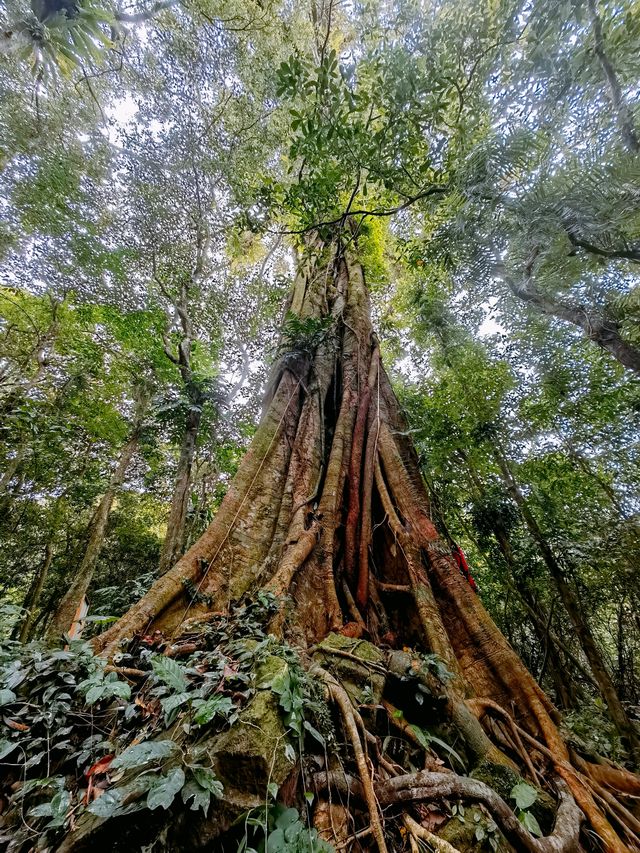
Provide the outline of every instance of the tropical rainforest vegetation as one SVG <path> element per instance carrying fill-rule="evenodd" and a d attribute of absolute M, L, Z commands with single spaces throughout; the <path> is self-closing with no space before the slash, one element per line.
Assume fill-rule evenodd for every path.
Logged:
<path fill-rule="evenodd" d="M 0 845 L 12 853 L 32 851 L 446 851 L 640 851 L 640 113 L 640 2 L 634 0 L 51 0 L 8 0 L 0 14 Z"/>

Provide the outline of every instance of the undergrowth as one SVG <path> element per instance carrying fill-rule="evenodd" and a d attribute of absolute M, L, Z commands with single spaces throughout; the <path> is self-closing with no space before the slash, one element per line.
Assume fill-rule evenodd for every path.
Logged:
<path fill-rule="evenodd" d="M 3 778 L 3 825 L 0 836 L 8 851 L 47 849 L 86 812 L 106 819 L 145 809 L 168 809 L 179 800 L 194 811 L 208 812 L 213 801 L 223 795 L 223 785 L 214 772 L 205 743 L 233 723 L 259 687 L 255 671 L 270 656 L 282 657 L 288 665 L 270 687 L 278 696 L 285 726 L 301 754 L 305 736 L 325 744 L 332 724 L 319 688 L 308 678 L 294 650 L 267 634 L 266 627 L 280 604 L 273 596 L 261 594 L 255 602 L 237 607 L 198 632 L 200 647 L 181 660 L 166 655 L 167 645 L 161 635 L 141 637 L 110 666 L 94 655 L 88 642 L 71 642 L 66 650 L 6 641 L 0 647 L 0 762 Z M 291 844 L 298 838 L 298 826 L 290 812 L 285 826 L 273 824 L 269 831 L 288 835 L 282 851 L 304 850 Z M 293 766 L 298 757 L 291 743 L 287 755 Z"/>

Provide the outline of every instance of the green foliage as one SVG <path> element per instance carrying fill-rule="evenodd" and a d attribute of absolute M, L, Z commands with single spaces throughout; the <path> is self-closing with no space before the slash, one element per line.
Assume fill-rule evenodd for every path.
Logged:
<path fill-rule="evenodd" d="M 411 725 L 411 729 L 419 742 L 424 749 L 428 750 L 432 748 L 432 744 L 436 744 L 444 753 L 454 767 L 457 762 L 458 767 L 461 768 L 463 773 L 468 772 L 465 763 L 459 754 L 447 743 L 427 730 L 416 725 Z"/>
<path fill-rule="evenodd" d="M 536 789 L 524 782 L 520 782 L 510 791 L 510 797 L 515 801 L 516 807 L 516 813 L 519 819 L 533 835 L 541 838 L 543 834 L 537 820 L 533 814 L 528 810 L 533 806 L 538 797 L 538 793 Z"/>
<path fill-rule="evenodd" d="M 333 853 L 334 847 L 320 838 L 315 828 L 310 829 L 304 822 L 296 809 L 276 804 L 260 810 L 255 810 L 244 820 L 247 831 L 238 848 L 237 853 Z"/>
<path fill-rule="evenodd" d="M 290 312 L 285 317 L 282 328 L 282 342 L 280 346 L 281 351 L 288 353 L 303 354 L 311 357 L 318 347 L 328 336 L 332 327 L 333 321 L 331 317 L 319 318 L 311 316 L 301 318 Z"/>
<path fill-rule="evenodd" d="M 27 782 L 11 800 L 11 808 L 28 810 L 43 833 L 54 833 L 67 827 L 70 819 L 84 810 L 106 819 L 145 809 L 169 809 L 179 795 L 188 808 L 206 813 L 212 801 L 222 796 L 224 790 L 197 743 L 204 731 L 215 732 L 234 723 L 240 708 L 256 691 L 256 668 L 276 650 L 288 661 L 295 680 L 290 683 L 285 704 L 294 696 L 290 725 L 301 735 L 303 718 L 312 713 L 313 705 L 301 711 L 295 685 L 303 684 L 302 670 L 292 649 L 278 646 L 263 629 L 278 603 L 266 593 L 249 605 L 236 608 L 237 622 L 221 619 L 220 626 L 210 625 L 209 646 L 184 663 L 142 648 L 136 657 L 122 657 L 122 663 L 144 669 L 148 676 L 132 688 L 113 671 L 106 671 L 104 660 L 94 657 L 88 645 L 74 642 L 68 650 L 46 650 L 35 644 L 27 646 L 8 642 L 0 652 L 0 695 L 4 719 L 0 740 L 0 762 L 16 768 Z M 96 774 L 113 773 L 116 782 L 95 799 L 87 801 L 87 782 Z M 111 737 L 95 732 L 109 719 Z M 249 649 L 246 637 L 252 633 L 262 639 Z M 57 775 L 44 775 L 44 771 L 54 769 Z"/>
<path fill-rule="evenodd" d="M 563 730 L 569 740 L 575 741 L 576 745 L 590 754 L 597 754 L 605 756 L 617 762 L 625 757 L 619 735 L 607 716 L 604 705 L 600 697 L 596 697 L 589 704 L 571 711 L 563 716 Z"/>
<path fill-rule="evenodd" d="M 462 544 L 491 615 L 556 703 L 569 705 L 564 727 L 582 752 L 626 758 L 589 681 L 569 661 L 585 658 L 536 546 L 506 485 L 495 451 L 505 458 L 592 627 L 622 698 L 631 709 L 640 701 L 638 608 L 638 386 L 611 354 L 589 341 L 603 320 L 609 335 L 638 344 L 638 164 L 624 129 L 625 108 L 633 133 L 640 30 L 635 0 L 597 2 L 610 73 L 594 48 L 594 22 L 588 3 L 437 2 L 428 7 L 416 2 L 332 4 L 330 22 L 304 4 L 180 4 L 129 28 L 110 4 L 87 0 L 56 16 L 18 0 L 2 11 L 0 170 L 2 189 L 0 324 L 0 567 L 2 638 L 17 634 L 27 619 L 38 637 L 82 559 L 93 513 L 145 400 L 138 450 L 115 499 L 92 587 L 86 637 L 126 610 L 154 581 L 188 414 L 201 415 L 191 466 L 186 541 L 190 546 L 212 520 L 255 426 L 264 353 L 307 365 L 322 346 L 342 340 L 341 318 L 286 315 L 278 346 L 274 326 L 292 268 L 282 231 L 298 234 L 301 256 L 323 239 L 359 256 L 371 291 L 374 320 L 395 379 L 433 501 L 433 518 L 447 537 Z M 50 653 L 37 646 L 7 646 L 0 689 L 7 770 L 27 783 L 11 792 L 11 808 L 47 833 L 43 848 L 84 809 L 85 770 L 108 755 L 136 778 L 107 790 L 87 808 L 106 817 L 145 807 L 163 811 L 179 801 L 205 813 L 222 788 L 193 743 L 232 724 L 256 687 L 256 665 L 276 654 L 287 664 L 273 685 L 287 726 L 300 748 L 330 744 L 333 723 L 315 683 L 307 678 L 293 650 L 270 639 L 266 628 L 282 603 L 260 595 L 203 628 L 201 651 L 180 663 L 144 642 L 120 662 L 146 673 L 139 685 L 104 669 L 85 647 Z M 265 814 L 264 846 L 303 849 L 310 836 L 291 812 L 282 826 Z M 459 766 L 445 742 L 419 727 L 415 736 Z M 424 671 L 444 682 L 451 676 L 437 657 L 425 655 Z M 527 827 L 537 832 L 524 789 L 513 797 Z M 191 603 L 212 603 L 192 583 L 183 584 Z M 579 309 L 587 331 L 567 321 L 567 306 Z M 239 372 L 247 375 L 236 399 L 228 399 Z M 621 104 L 611 100 L 611 72 L 619 83 Z M 167 732 L 186 738 L 176 750 Z"/>

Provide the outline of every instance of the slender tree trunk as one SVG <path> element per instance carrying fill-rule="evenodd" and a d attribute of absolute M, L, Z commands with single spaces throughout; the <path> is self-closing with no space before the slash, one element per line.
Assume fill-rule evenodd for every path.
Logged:
<path fill-rule="evenodd" d="M 8 462 L 5 469 L 0 477 L 0 496 L 3 495 L 17 471 L 24 457 L 27 448 L 23 445 L 18 447 L 13 456 Z"/>
<path fill-rule="evenodd" d="M 587 0 L 591 16 L 595 45 L 594 49 L 600 63 L 607 85 L 608 93 L 623 142 L 630 152 L 635 153 L 640 152 L 640 143 L 628 105 L 624 99 L 618 77 L 606 51 L 605 42 L 601 20 L 597 8 L 596 0 Z"/>
<path fill-rule="evenodd" d="M 186 554 L 111 628 L 95 640 L 95 649 L 109 658 L 126 640 L 151 630 L 175 644 L 186 634 L 196 645 L 206 623 L 234 603 L 265 590 L 286 598 L 270 630 L 297 646 L 302 654 L 333 630 L 350 637 L 367 635 L 371 642 L 380 644 L 382 636 L 394 638 L 389 660 L 400 654 L 400 676 L 412 660 L 400 650 L 406 645 L 437 655 L 453 675 L 439 687 L 453 729 L 475 763 L 486 761 L 513 766 L 486 715 L 515 713 L 522 731 L 540 745 L 550 763 L 547 771 L 563 779 L 609 852 L 622 853 L 628 848 L 592 799 L 589 765 L 579 778 L 557 725 L 558 713 L 487 614 L 478 596 L 460 575 L 448 547 L 441 541 L 430 517 L 428 497 L 404 418 L 378 355 L 363 272 L 354 254 L 356 237 L 351 234 L 349 254 L 339 241 L 329 246 L 311 237 L 307 238 L 289 308 L 299 319 L 323 319 L 329 330 L 319 343 L 290 339 L 276 368 L 262 421 L 212 524 Z M 355 717 L 339 683 L 328 682 L 330 694 L 339 707 L 353 747 L 377 847 L 386 850 L 371 778 L 374 756 L 363 753 Z M 351 549 L 350 570 L 345 569 L 347 532 Z M 620 770 L 607 770 L 616 778 L 636 779 Z M 196 599 L 186 588 L 185 579 L 201 593 Z M 570 849 L 547 845 L 544 850 Z M 526 849 L 538 849 L 528 840 Z"/>
<path fill-rule="evenodd" d="M 53 537 L 47 542 L 43 559 L 38 567 L 24 600 L 23 607 L 26 613 L 14 632 L 13 638 L 25 643 L 31 638 L 34 625 L 36 612 L 42 592 L 54 555 Z"/>
<path fill-rule="evenodd" d="M 499 524 L 492 524 L 492 532 L 508 571 L 508 585 L 513 588 L 530 617 L 532 626 L 541 648 L 546 650 L 546 658 L 558 699 L 562 707 L 567 709 L 575 706 L 577 700 L 575 684 L 563 665 L 559 652 L 563 651 L 577 669 L 598 689 L 593 679 L 551 629 L 549 620 L 537 605 L 526 586 L 522 583 L 521 574 L 518 570 L 508 534 Z M 487 492 L 474 464 L 463 450 L 457 453 L 464 462 L 475 492 L 480 498 Z"/>
<path fill-rule="evenodd" d="M 182 554 L 185 542 L 186 524 L 192 475 L 192 467 L 202 414 L 202 401 L 198 400 L 191 403 L 187 415 L 175 483 L 167 525 L 167 529 L 160 556 L 159 567 L 160 572 L 164 573 L 175 564 Z"/>
<path fill-rule="evenodd" d="M 104 541 L 109 517 L 114 499 L 123 481 L 139 442 L 139 424 L 137 424 L 130 437 L 122 447 L 115 470 L 112 475 L 107 489 L 102 497 L 91 521 L 89 539 L 82 561 L 67 590 L 57 607 L 47 629 L 47 635 L 51 641 L 57 641 L 71 626 L 76 612 L 90 585 Z"/>
<path fill-rule="evenodd" d="M 541 648 L 545 653 L 545 657 L 560 705 L 566 709 L 573 708 L 576 704 L 577 698 L 573 681 L 562 662 L 558 652 L 559 646 L 557 637 L 551 629 L 550 617 L 542 613 L 528 590 L 520 580 L 520 574 L 516 568 L 511 545 L 504 531 L 496 529 L 494 533 L 498 545 L 512 577 L 518 596 L 524 605 L 531 619 L 531 623 Z"/>
<path fill-rule="evenodd" d="M 500 450 L 494 444 L 494 457 L 501 473 L 504 484 L 518 507 L 523 519 L 545 562 L 588 661 L 602 697 L 606 704 L 612 720 L 635 760 L 640 763 L 640 736 L 629 719 L 615 688 L 613 681 L 591 629 L 584 617 L 577 597 L 573 589 L 566 579 L 564 572 L 542 532 L 522 492 L 511 471 L 510 466 Z"/>

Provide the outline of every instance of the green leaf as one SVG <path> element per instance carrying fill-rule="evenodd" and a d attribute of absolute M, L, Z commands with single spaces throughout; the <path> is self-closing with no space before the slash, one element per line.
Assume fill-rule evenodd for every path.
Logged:
<path fill-rule="evenodd" d="M 101 684 L 97 684 L 90 688 L 87 692 L 85 696 L 85 701 L 88 706 L 94 704 L 102 698 L 104 694 L 104 686 Z"/>
<path fill-rule="evenodd" d="M 106 790 L 97 800 L 96 798 L 88 807 L 88 812 L 100 817 L 109 818 L 117 814 L 122 804 L 122 791 L 118 789 Z"/>
<path fill-rule="evenodd" d="M 4 758 L 17 748 L 18 744 L 7 739 L 2 739 L 0 742 L 0 760 Z"/>
<path fill-rule="evenodd" d="M 152 810 L 160 807 L 166 810 L 170 807 L 176 795 L 182 788 L 185 782 L 185 776 L 182 768 L 175 768 L 166 775 L 162 777 L 153 784 L 148 793 L 146 803 L 148 808 Z"/>
<path fill-rule="evenodd" d="M 150 774 L 140 774 L 130 784 L 108 790 L 89 805 L 87 810 L 92 814 L 106 818 L 127 814 L 144 808 L 145 802 L 141 799 L 142 795 L 148 791 L 156 777 Z"/>
<path fill-rule="evenodd" d="M 306 730 L 311 734 L 313 738 L 319 742 L 323 746 L 327 745 L 324 736 L 313 727 L 309 722 L 305 720 L 303 725 Z"/>
<path fill-rule="evenodd" d="M 235 707 L 231 699 L 225 696 L 216 695 L 200 704 L 199 702 L 194 717 L 195 722 L 199 725 L 204 725 L 210 722 L 217 715 L 228 717 Z"/>
<path fill-rule="evenodd" d="M 149 741 L 131 746 L 113 760 L 111 767 L 115 769 L 129 769 L 139 767 L 151 762 L 158 762 L 168 757 L 173 753 L 177 746 L 172 740 L 162 740 L 160 741 Z"/>
<path fill-rule="evenodd" d="M 412 724 L 411 728 L 420 744 L 425 749 L 429 749 L 433 742 L 442 748 L 449 756 L 460 764 L 462 768 L 466 771 L 466 765 L 461 757 L 451 746 L 441 739 L 416 725 Z"/>
<path fill-rule="evenodd" d="M 201 808 L 205 816 L 210 805 L 211 793 L 207 790 L 203 788 L 194 780 L 189 780 L 181 790 L 181 797 L 186 806 L 191 799 L 190 809 L 196 811 Z"/>
<path fill-rule="evenodd" d="M 105 696 L 111 698 L 111 697 L 118 698 L 128 701 L 131 697 L 131 688 L 126 682 L 120 681 L 109 681 L 104 686 L 104 690 Z"/>
<path fill-rule="evenodd" d="M 158 679 L 176 693 L 182 693 L 186 691 L 188 686 L 188 682 L 185 674 L 181 666 L 174 659 L 164 656 L 158 656 L 153 658 L 151 662 L 154 671 Z"/>
<path fill-rule="evenodd" d="M 192 770 L 194 777 L 200 786 L 210 792 L 214 797 L 219 798 L 222 796 L 224 789 L 222 784 L 213 771 L 207 768 L 195 767 Z"/>
<path fill-rule="evenodd" d="M 52 828 L 60 827 L 64 825 L 69 808 L 71 804 L 71 793 L 63 789 L 54 796 L 51 801 L 51 813 L 52 821 L 48 824 Z"/>
<path fill-rule="evenodd" d="M 177 715 L 178 709 L 188 701 L 191 695 L 187 693 L 180 693 L 178 694 L 174 694 L 161 700 L 161 705 L 164 715 L 166 727 L 171 724 Z"/>
<path fill-rule="evenodd" d="M 538 795 L 536 789 L 525 782 L 520 782 L 511 789 L 510 796 L 513 800 L 514 799 L 518 808 L 524 810 L 529 808 L 536 802 Z"/>
<path fill-rule="evenodd" d="M 464 762 L 459 753 L 443 740 L 433 735 L 430 735 L 431 742 L 436 744 L 442 748 L 453 759 L 457 761 L 466 773 L 466 766 Z"/>
<path fill-rule="evenodd" d="M 416 737 L 421 746 L 425 749 L 429 749 L 430 741 L 425 732 L 421 728 L 414 724 L 410 726 Z"/>
<path fill-rule="evenodd" d="M 30 809 L 29 816 L 34 817 L 52 817 L 52 806 L 51 802 L 48 802 L 37 805 Z"/>
<path fill-rule="evenodd" d="M 520 813 L 519 818 L 532 835 L 538 837 L 542 837 L 542 832 L 537 820 L 530 811 Z"/>
<path fill-rule="evenodd" d="M 0 706 L 12 703 L 17 699 L 16 694 L 12 690 L 4 688 L 6 689 L 0 689 Z"/>

